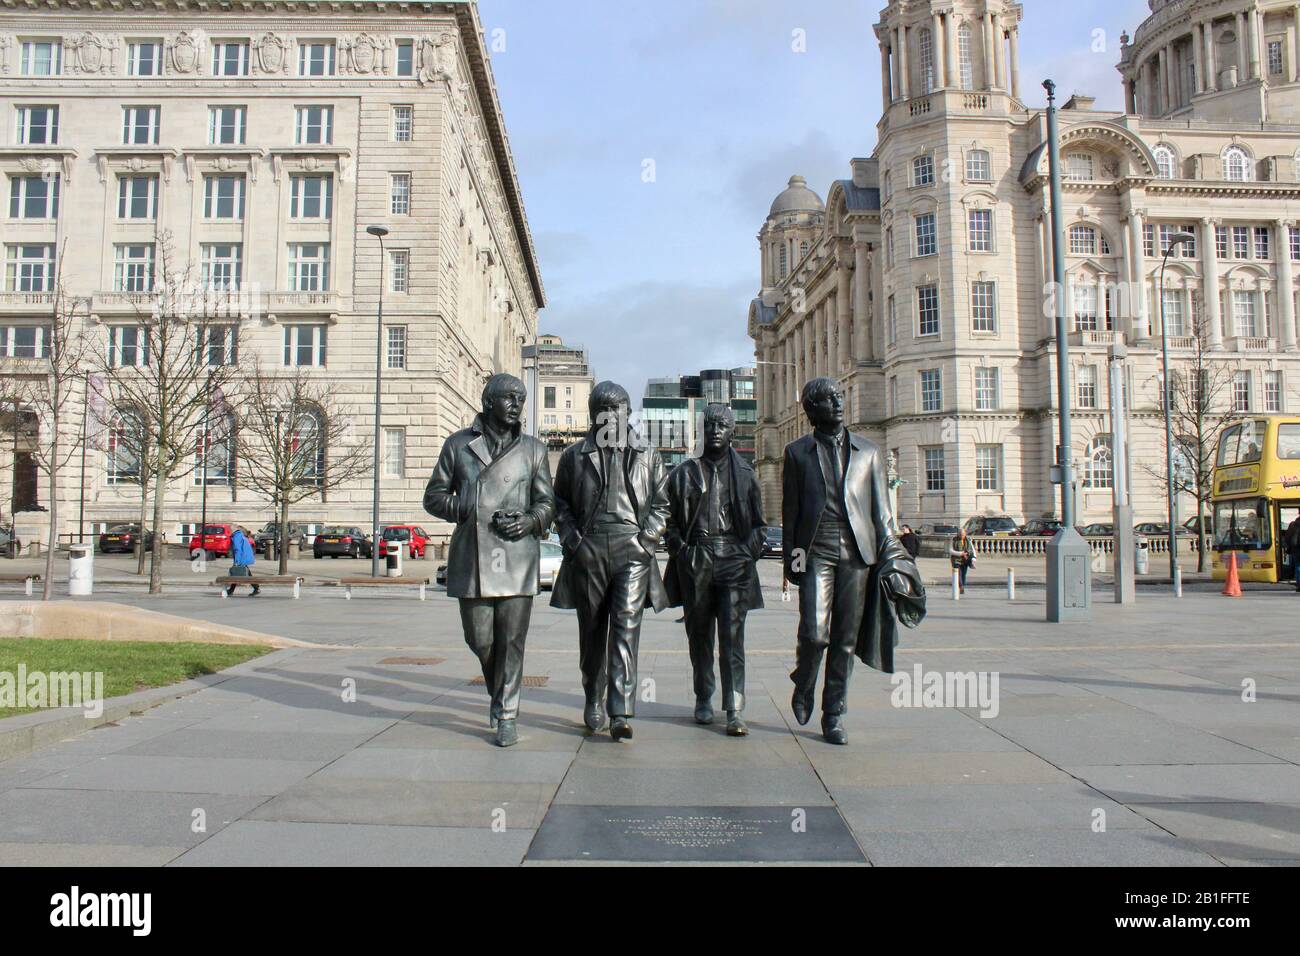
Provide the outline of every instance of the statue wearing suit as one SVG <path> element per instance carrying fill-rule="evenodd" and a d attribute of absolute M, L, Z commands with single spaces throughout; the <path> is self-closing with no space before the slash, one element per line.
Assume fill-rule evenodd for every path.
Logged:
<path fill-rule="evenodd" d="M 664 487 L 665 473 L 659 454 L 626 425 L 631 400 L 624 389 L 612 382 L 600 382 L 593 390 L 588 403 L 593 425 L 586 438 L 564 449 L 555 473 L 556 522 L 565 554 L 552 591 L 551 606 L 578 611 L 581 674 L 585 697 L 584 720 L 593 733 L 603 727 L 607 710 L 614 740 L 631 739 L 637 684 L 637 659 L 642 615 L 646 605 L 660 610 L 668 605 L 654 550 L 664 532 L 668 509 Z"/>
<path fill-rule="evenodd" d="M 695 721 L 709 725 L 714 719 L 712 700 L 715 688 L 714 649 L 716 631 L 722 690 L 722 705 L 728 716 L 727 733 L 735 737 L 749 734 L 743 718 L 745 679 L 744 625 L 748 610 L 764 607 L 756 566 L 766 540 L 760 490 L 752 467 L 730 447 L 736 422 L 729 406 L 711 403 L 703 413 L 703 455 L 681 463 L 668 476 L 667 491 L 670 508 L 666 536 L 670 557 L 664 579 L 671 606 L 684 606 L 695 693 Z"/>
<path fill-rule="evenodd" d="M 497 374 L 487 381 L 482 394 L 482 413 L 471 426 L 448 437 L 424 494 L 425 511 L 454 524 L 447 567 L 448 595 L 458 598 L 465 640 L 478 657 L 491 700 L 490 723 L 497 730 L 497 744 L 508 747 L 517 742 L 517 724 L 524 651 L 534 595 L 539 591 L 539 541 L 551 524 L 555 507 L 546 446 L 534 437 L 521 434 L 520 420 L 526 399 L 524 382 L 509 374 Z"/>
<path fill-rule="evenodd" d="M 886 461 L 878 445 L 843 428 L 844 398 L 836 381 L 819 377 L 804 385 L 801 403 L 815 431 L 786 445 L 783 469 L 783 545 L 787 579 L 798 586 L 800 616 L 792 709 L 797 722 L 806 725 L 812 714 L 816 683 L 824 655 L 826 662 L 822 699 L 822 730 L 826 741 L 841 745 L 848 741 L 842 718 L 846 711 L 848 686 L 868 602 L 872 567 L 886 556 L 906 555 L 894 534 L 886 482 Z"/>

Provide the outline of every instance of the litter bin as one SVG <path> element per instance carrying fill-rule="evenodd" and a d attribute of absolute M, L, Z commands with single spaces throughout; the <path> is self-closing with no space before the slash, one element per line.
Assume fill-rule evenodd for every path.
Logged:
<path fill-rule="evenodd" d="M 1135 535 L 1135 547 L 1134 570 L 1137 575 L 1144 575 L 1149 573 L 1150 563 L 1150 547 L 1148 539 L 1145 535 Z"/>
<path fill-rule="evenodd" d="M 403 573 L 403 553 L 405 546 L 405 542 L 395 541 L 388 541 L 384 544 L 386 568 L 386 575 L 391 578 L 401 577 Z"/>
<path fill-rule="evenodd" d="M 73 596 L 87 596 L 92 594 L 93 588 L 93 549 L 89 544 L 75 543 L 69 547 L 68 593 Z"/>

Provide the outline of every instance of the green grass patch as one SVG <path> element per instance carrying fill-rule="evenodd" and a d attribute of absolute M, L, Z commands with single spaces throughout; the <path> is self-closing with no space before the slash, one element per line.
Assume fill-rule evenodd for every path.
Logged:
<path fill-rule="evenodd" d="M 36 672 L 103 672 L 105 699 L 211 674 L 270 652 L 273 648 L 264 646 L 215 644 L 188 642 L 105 641 L 81 639 L 0 638 L 0 673 L 10 674 L 16 682 L 20 662 L 28 674 Z M 40 709 L 0 706 L 0 719 Z"/>

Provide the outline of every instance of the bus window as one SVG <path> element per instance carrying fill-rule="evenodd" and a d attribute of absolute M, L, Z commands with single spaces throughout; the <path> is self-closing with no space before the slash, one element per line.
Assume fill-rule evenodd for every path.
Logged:
<path fill-rule="evenodd" d="M 1292 423 L 1285 423 L 1278 426 L 1277 455 L 1279 459 L 1295 460 L 1300 458 L 1300 424 Z"/>
<path fill-rule="evenodd" d="M 1242 429 L 1242 425 L 1234 425 L 1224 430 L 1220 438 L 1219 449 L 1216 463 L 1220 467 L 1235 463 L 1237 459 L 1237 446 L 1240 433 Z"/>
<path fill-rule="evenodd" d="M 1262 498 L 1253 498 L 1233 501 L 1220 501 L 1215 504 L 1215 545 L 1221 550 L 1268 550 L 1272 547 L 1271 526 L 1269 519 L 1267 500 Z"/>

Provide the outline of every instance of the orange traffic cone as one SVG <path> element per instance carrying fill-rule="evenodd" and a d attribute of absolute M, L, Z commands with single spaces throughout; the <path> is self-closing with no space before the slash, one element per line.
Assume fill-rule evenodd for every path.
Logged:
<path fill-rule="evenodd" d="M 1236 556 L 1236 552 L 1229 552 L 1225 586 L 1222 592 L 1224 596 L 1238 598 L 1242 596 L 1242 590 L 1239 579 Z"/>

